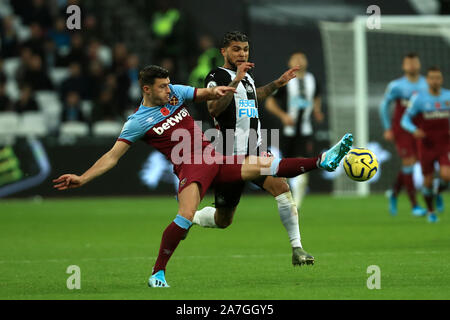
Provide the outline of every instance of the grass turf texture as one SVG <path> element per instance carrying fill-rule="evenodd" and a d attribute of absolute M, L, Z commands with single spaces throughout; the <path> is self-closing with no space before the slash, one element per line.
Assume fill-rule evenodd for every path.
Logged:
<path fill-rule="evenodd" d="M 387 200 L 379 194 L 364 199 L 323 196 L 307 196 L 300 217 L 303 246 L 317 259 L 314 266 L 292 267 L 291 262 L 291 250 L 286 233 L 279 219 L 275 201 L 269 196 L 246 196 L 242 198 L 232 226 L 224 230 L 193 227 L 187 239 L 181 242 L 168 265 L 166 276 L 171 289 L 155 289 L 147 287 L 147 280 L 159 249 L 162 232 L 175 216 L 177 203 L 172 197 L 158 198 L 105 198 L 32 201 L 4 200 L 0 202 L 0 299 L 450 299 L 450 232 L 448 214 L 441 214 L 439 224 L 431 225 L 424 219 L 412 216 L 405 198 L 400 198 L 398 217 L 391 217 L 387 211 Z M 68 265 L 78 265 L 81 269 L 81 290 L 67 290 L 66 285 Z M 369 275 L 366 268 L 371 265 L 378 265 L 381 269 L 381 290 L 369 290 L 366 285 Z M 209 205 L 213 199 L 208 196 L 200 206 Z M 446 203 L 450 205 L 450 197 L 446 196 Z"/>

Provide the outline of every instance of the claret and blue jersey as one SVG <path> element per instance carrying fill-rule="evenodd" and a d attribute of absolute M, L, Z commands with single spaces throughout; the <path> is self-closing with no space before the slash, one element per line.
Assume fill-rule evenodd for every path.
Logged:
<path fill-rule="evenodd" d="M 194 134 L 202 134 L 201 130 L 196 124 L 186 108 L 185 101 L 194 101 L 196 94 L 196 89 L 188 86 L 168 84 L 171 91 L 169 102 L 163 106 L 152 107 L 148 107 L 141 105 L 134 114 L 130 115 L 122 130 L 118 140 L 126 143 L 131 144 L 141 139 L 154 147 L 161 152 L 170 160 L 171 151 L 178 141 L 172 141 L 172 132 L 177 129 L 187 129 L 193 138 Z M 202 146 L 209 144 L 209 142 L 202 142 Z"/>
<path fill-rule="evenodd" d="M 426 91 L 428 87 L 425 77 L 420 76 L 417 82 L 410 82 L 406 76 L 400 78 L 390 82 L 387 88 L 382 102 L 380 108 L 380 113 L 384 129 L 389 129 L 393 126 L 399 127 L 401 118 L 408 104 L 410 98 L 415 94 L 422 91 Z M 390 109 L 390 105 L 394 100 L 397 104 L 395 109 L 392 123 L 391 124 Z"/>
<path fill-rule="evenodd" d="M 428 140 L 436 140 L 436 143 L 440 141 L 444 143 L 448 140 L 449 132 L 450 102 L 450 90 L 444 89 L 442 88 L 439 96 L 431 95 L 428 91 L 424 91 L 413 96 L 410 102 L 410 105 L 401 120 L 401 124 L 404 129 L 412 133 L 419 128 L 424 131 Z"/>

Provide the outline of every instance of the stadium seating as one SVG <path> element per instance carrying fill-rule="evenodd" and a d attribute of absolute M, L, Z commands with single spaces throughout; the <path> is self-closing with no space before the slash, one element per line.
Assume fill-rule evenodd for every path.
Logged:
<path fill-rule="evenodd" d="M 60 122 L 60 118 L 62 110 L 62 106 L 58 96 L 56 92 L 52 91 L 37 91 L 35 94 L 36 100 L 39 107 L 40 111 L 42 111 L 45 116 L 47 126 L 49 130 L 56 130 L 58 127 Z"/>
<path fill-rule="evenodd" d="M 122 129 L 123 124 L 119 122 L 113 121 L 97 121 L 93 126 L 93 136 L 96 137 L 117 137 L 120 133 Z"/>
<path fill-rule="evenodd" d="M 93 108 L 93 104 L 91 100 L 83 100 L 81 103 L 81 109 L 82 113 L 86 120 L 87 119 L 91 119 L 92 112 Z"/>
<path fill-rule="evenodd" d="M 70 72 L 68 68 L 53 68 L 49 71 L 49 75 L 52 82 L 56 87 L 59 87 L 62 82 L 70 76 Z"/>
<path fill-rule="evenodd" d="M 42 112 L 34 111 L 23 112 L 19 119 L 18 126 L 17 134 L 21 136 L 37 136 L 42 137 L 46 135 L 48 131 L 44 114 Z"/>
<path fill-rule="evenodd" d="M 19 118 L 18 114 L 14 112 L 0 112 L 0 143 L 12 143 L 16 137 L 18 128 Z"/>
<path fill-rule="evenodd" d="M 15 79 L 16 72 L 18 68 L 20 65 L 20 58 L 18 57 L 16 58 L 8 58 L 4 60 L 3 65 L 3 69 L 9 81 Z"/>
<path fill-rule="evenodd" d="M 60 137 L 84 137 L 88 135 L 89 135 L 89 127 L 86 123 L 82 122 L 77 122 L 74 121 L 70 122 L 66 122 L 61 124 L 60 129 Z"/>

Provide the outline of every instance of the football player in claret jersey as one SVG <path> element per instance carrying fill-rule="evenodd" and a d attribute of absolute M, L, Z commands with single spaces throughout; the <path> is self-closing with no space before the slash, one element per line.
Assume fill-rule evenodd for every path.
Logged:
<path fill-rule="evenodd" d="M 434 198 L 432 189 L 434 170 L 434 163 L 439 161 L 441 182 L 439 189 L 440 192 L 446 189 L 450 180 L 450 128 L 449 124 L 450 110 L 450 91 L 441 87 L 443 83 L 443 77 L 439 67 L 432 67 L 428 69 L 426 77 L 429 88 L 428 90 L 417 94 L 412 97 L 409 107 L 403 116 L 401 122 L 402 127 L 413 135 L 417 139 L 418 155 L 424 177 L 424 184 L 423 193 L 427 205 L 429 222 L 437 222 L 438 219 L 434 211 L 434 207 L 433 202 Z"/>
<path fill-rule="evenodd" d="M 250 70 L 255 65 L 248 61 L 250 49 L 248 37 L 243 33 L 236 30 L 225 34 L 222 40 L 221 51 L 224 58 L 224 65 L 210 71 L 205 80 L 205 87 L 211 88 L 222 85 L 226 85 L 237 88 L 235 94 L 230 93 L 217 100 L 208 101 L 208 109 L 223 139 L 222 151 L 227 155 L 235 155 L 264 154 L 266 150 L 261 150 L 261 125 L 259 119 L 259 107 L 258 103 L 270 96 L 275 90 L 286 85 L 291 79 L 295 78 L 295 72 L 299 70 L 298 66 L 293 66 L 273 82 L 261 87 L 256 87 Z M 287 179 L 265 176 L 251 182 L 271 194 L 276 199 L 280 219 L 287 232 L 292 249 L 292 264 L 296 266 L 306 264 L 314 265 L 314 257 L 307 252 L 302 247 L 297 208 L 286 180 Z M 231 224 L 245 186 L 243 181 L 232 184 L 220 184 L 215 189 L 215 207 L 206 207 L 196 213 L 194 217 L 194 223 L 204 227 L 225 228 Z M 252 142 L 252 132 L 255 137 Z"/>
<path fill-rule="evenodd" d="M 427 89 L 427 84 L 425 78 L 420 73 L 421 64 L 418 55 L 414 53 L 409 53 L 403 57 L 403 66 L 404 76 L 389 83 L 383 100 L 380 106 L 380 112 L 383 128 L 384 126 L 384 138 L 388 141 L 394 142 L 398 154 L 401 159 L 402 167 L 398 173 L 391 193 L 389 197 L 389 210 L 392 215 L 397 215 L 397 197 L 403 187 L 405 187 L 412 207 L 412 211 L 413 215 L 421 216 L 426 214 L 426 210 L 417 204 L 416 191 L 414 185 L 412 176 L 414 165 L 417 159 L 416 143 L 414 137 L 408 132 L 403 129 L 400 124 L 401 118 L 407 107 L 408 102 L 413 94 Z M 395 102 L 395 107 L 391 122 L 390 107 L 392 102 Z"/>
<path fill-rule="evenodd" d="M 140 71 L 139 80 L 143 96 L 142 104 L 127 120 L 119 137 L 111 150 L 102 156 L 93 166 L 80 176 L 73 174 L 65 174 L 54 180 L 56 190 L 63 190 L 80 187 L 114 167 L 133 143 L 142 140 L 160 151 L 173 164 L 175 173 L 179 179 L 178 201 L 179 205 L 177 216 L 163 233 L 158 256 L 148 283 L 150 287 L 168 287 L 165 277 L 166 264 L 192 224 L 193 217 L 201 200 L 212 184 L 231 183 L 243 180 L 253 180 L 264 175 L 291 177 L 319 168 L 329 171 L 334 171 L 352 146 L 353 138 L 351 134 L 347 134 L 333 148 L 314 158 L 302 159 L 298 158 L 280 159 L 270 157 L 241 157 L 237 156 L 227 157 L 215 153 L 213 147 L 193 120 L 186 108 L 186 101 L 194 101 L 198 102 L 216 99 L 223 96 L 228 92 L 234 92 L 236 88 L 223 86 L 198 89 L 186 86 L 170 84 L 168 71 L 158 66 L 149 66 Z"/>

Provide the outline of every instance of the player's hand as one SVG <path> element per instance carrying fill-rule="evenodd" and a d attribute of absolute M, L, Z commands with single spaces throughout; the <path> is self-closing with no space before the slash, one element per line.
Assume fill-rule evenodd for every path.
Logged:
<path fill-rule="evenodd" d="M 384 131 L 384 139 L 388 141 L 391 141 L 391 143 L 394 139 L 393 131 L 390 129 Z"/>
<path fill-rule="evenodd" d="M 58 178 L 53 180 L 54 186 L 55 189 L 62 190 L 81 187 L 84 184 L 82 180 L 79 176 L 71 174 L 64 174 Z"/>
<path fill-rule="evenodd" d="M 420 129 L 417 129 L 413 134 L 415 138 L 421 139 L 425 137 L 426 135 L 424 131 Z"/>
<path fill-rule="evenodd" d="M 282 117 L 281 120 L 284 126 L 294 126 L 295 124 L 294 120 L 289 114 L 285 113 Z"/>
<path fill-rule="evenodd" d="M 233 92 L 231 93 L 235 93 L 237 92 L 235 88 L 234 87 L 224 86 L 218 86 L 213 88 L 212 89 L 213 99 L 218 99 L 224 96 L 228 93 Z"/>
<path fill-rule="evenodd" d="M 322 111 L 320 110 L 314 110 L 314 117 L 317 123 L 322 123 L 324 119 L 324 115 Z"/>
<path fill-rule="evenodd" d="M 300 67 L 296 67 L 292 68 L 287 71 L 282 75 L 280 77 L 276 82 L 277 82 L 277 86 L 280 87 L 284 86 L 292 79 L 296 77 L 296 75 L 295 73 L 300 70 Z"/>
<path fill-rule="evenodd" d="M 237 81 L 241 81 L 246 75 L 249 70 L 255 66 L 255 64 L 250 62 L 245 62 L 241 64 L 237 67 L 236 77 L 235 80 Z"/>

